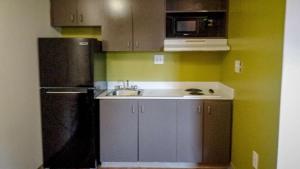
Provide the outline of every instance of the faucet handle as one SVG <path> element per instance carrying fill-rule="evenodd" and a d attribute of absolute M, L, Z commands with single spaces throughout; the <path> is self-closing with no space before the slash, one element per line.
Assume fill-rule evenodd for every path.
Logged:
<path fill-rule="evenodd" d="M 129 84 L 129 80 L 126 80 L 126 88 L 129 88 L 131 86 Z"/>
<path fill-rule="evenodd" d="M 138 86 L 136 85 L 132 85 L 131 88 L 137 90 L 138 88 Z"/>
<path fill-rule="evenodd" d="M 123 87 L 121 85 L 117 85 L 116 87 L 115 85 L 115 89 L 121 89 Z"/>

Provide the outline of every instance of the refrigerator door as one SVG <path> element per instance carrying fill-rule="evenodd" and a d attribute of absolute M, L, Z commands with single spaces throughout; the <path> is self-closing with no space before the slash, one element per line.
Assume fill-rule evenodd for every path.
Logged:
<path fill-rule="evenodd" d="M 82 89 L 78 90 L 72 89 L 74 90 L 41 89 L 42 124 L 43 149 L 44 165 L 45 168 L 95 168 L 96 152 L 95 142 L 96 124 L 93 97 L 93 90 L 88 90 Z"/>
<path fill-rule="evenodd" d="M 40 79 L 40 83 L 41 87 L 92 87 L 94 82 L 93 75 L 93 56 L 101 51 L 101 43 L 95 39 L 66 38 L 39 38 L 38 42 L 39 48 L 39 57 Z"/>

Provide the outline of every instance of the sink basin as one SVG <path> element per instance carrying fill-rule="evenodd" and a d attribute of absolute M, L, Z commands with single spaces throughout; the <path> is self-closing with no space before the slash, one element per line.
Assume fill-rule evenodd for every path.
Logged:
<path fill-rule="evenodd" d="M 116 89 L 118 90 L 114 90 L 108 93 L 107 96 L 141 96 L 142 94 L 142 90 L 128 89 Z"/>

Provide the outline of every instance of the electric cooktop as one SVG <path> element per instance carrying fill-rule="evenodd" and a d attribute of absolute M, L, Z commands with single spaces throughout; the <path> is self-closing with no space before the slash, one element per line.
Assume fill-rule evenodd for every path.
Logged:
<path fill-rule="evenodd" d="M 207 96 L 213 96 L 215 93 L 216 92 L 212 89 L 208 89 L 207 91 L 197 88 L 189 88 L 185 90 L 186 94 L 185 96 L 204 96 L 202 95 Z"/>

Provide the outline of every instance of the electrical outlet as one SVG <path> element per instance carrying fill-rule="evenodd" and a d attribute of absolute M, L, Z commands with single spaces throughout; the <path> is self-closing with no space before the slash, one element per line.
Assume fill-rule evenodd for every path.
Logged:
<path fill-rule="evenodd" d="M 234 69 L 236 74 L 237 73 L 241 73 L 242 69 L 242 62 L 239 60 L 235 60 Z"/>
<path fill-rule="evenodd" d="M 154 64 L 164 64 L 164 55 L 154 55 Z"/>
<path fill-rule="evenodd" d="M 253 151 L 252 154 L 252 165 L 254 169 L 258 169 L 259 160 L 259 156 L 257 152 L 255 151 Z"/>

